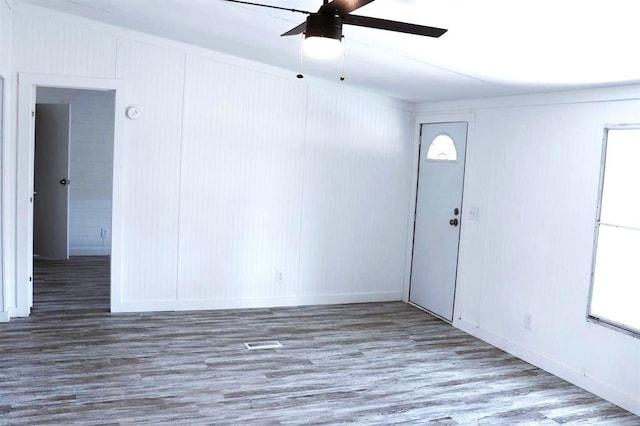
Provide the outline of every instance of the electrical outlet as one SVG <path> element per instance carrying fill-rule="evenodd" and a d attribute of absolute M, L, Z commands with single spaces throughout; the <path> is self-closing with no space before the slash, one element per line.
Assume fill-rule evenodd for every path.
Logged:
<path fill-rule="evenodd" d="M 104 228 L 101 228 L 100 237 L 103 238 L 107 238 L 108 236 L 108 230 Z"/>
<path fill-rule="evenodd" d="M 528 330 L 531 330 L 531 316 L 530 314 L 526 314 L 524 320 L 524 328 Z"/>
<path fill-rule="evenodd" d="M 281 271 L 276 271 L 276 277 L 275 279 L 276 283 L 280 283 L 284 282 L 284 273 Z"/>

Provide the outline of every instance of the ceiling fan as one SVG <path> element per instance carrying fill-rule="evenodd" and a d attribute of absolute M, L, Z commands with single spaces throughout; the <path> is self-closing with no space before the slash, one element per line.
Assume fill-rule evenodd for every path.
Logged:
<path fill-rule="evenodd" d="M 282 36 L 288 36 L 300 34 L 305 34 L 305 52 L 320 59 L 327 59 L 339 55 L 342 50 L 341 42 L 343 24 L 344 24 L 438 38 L 448 31 L 445 29 L 408 23 L 351 14 L 355 10 L 370 3 L 375 0 L 323 0 L 323 4 L 317 12 L 313 12 L 240 0 L 223 0 L 230 2 L 307 14 L 308 16 L 305 22 L 282 34 Z"/>

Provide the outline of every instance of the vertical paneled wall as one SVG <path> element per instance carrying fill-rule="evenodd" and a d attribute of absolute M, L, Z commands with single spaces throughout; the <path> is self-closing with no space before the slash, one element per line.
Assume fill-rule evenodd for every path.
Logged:
<path fill-rule="evenodd" d="M 12 16 L 12 12 L 8 3 L 4 0 L 0 1 L 0 54 L 1 52 L 0 61 L 0 73 L 7 78 L 10 71 L 11 48 L 12 36 L 11 38 Z"/>
<path fill-rule="evenodd" d="M 71 255 L 110 255 L 111 235 L 111 215 L 114 127 L 114 92 L 49 88 L 38 88 L 36 102 L 41 103 L 62 103 L 70 105 L 70 177 L 71 184 L 69 188 L 69 250 Z"/>
<path fill-rule="evenodd" d="M 189 57 L 186 76 L 180 207 L 179 300 L 230 299 L 235 300 L 295 297 L 298 275 L 300 221 L 303 178 L 307 91 L 306 86 L 296 81 L 261 73 L 214 61 Z M 282 280 L 276 280 L 277 271 L 282 272 Z"/>
<path fill-rule="evenodd" d="M 396 292 L 401 281 L 406 237 L 407 215 L 410 189 L 407 178 L 410 173 L 412 149 L 412 114 L 389 114 L 389 107 L 384 102 L 372 103 L 366 99 L 348 98 L 317 88 L 310 88 L 309 98 L 306 154 L 304 165 L 304 198 L 302 218 L 300 275 L 305 296 L 336 295 L 343 293 L 377 295 L 383 299 Z"/>
<path fill-rule="evenodd" d="M 13 58 L 13 71 L 75 76 L 113 78 L 115 73 L 116 47 L 116 37 L 111 35 L 74 25 L 68 25 L 55 19 L 47 19 L 42 17 L 34 18 L 23 12 L 16 11 L 14 15 Z"/>
<path fill-rule="evenodd" d="M 16 53 L 14 71 L 117 78 L 126 81 L 126 104 L 138 106 L 142 116 L 137 120 L 126 120 L 120 148 L 123 153 L 122 222 L 122 266 L 119 292 L 121 299 L 113 302 L 114 309 L 127 311 L 288 305 L 304 303 L 358 302 L 401 299 L 410 187 L 413 113 L 411 105 L 336 84 L 296 79 L 277 69 L 87 21 L 23 6 L 17 14 L 19 23 L 14 32 Z"/>
<path fill-rule="evenodd" d="M 606 124 L 640 123 L 640 101 L 600 101 L 592 94 L 588 102 L 571 102 L 572 95 L 568 92 L 564 97 L 550 96 L 547 105 L 544 98 L 512 100 L 510 106 L 508 101 L 485 102 L 481 108 L 473 108 L 473 101 L 444 105 L 424 105 L 425 112 L 458 109 L 475 112 L 475 123 L 471 130 L 468 147 L 456 314 L 457 324 L 464 329 L 629 409 L 640 412 L 640 339 L 588 322 L 586 317 L 591 277 L 594 232 L 604 129 Z M 468 211 L 472 207 L 480 212 L 477 220 L 469 220 Z"/>
<path fill-rule="evenodd" d="M 126 96 L 129 104 L 134 104 L 141 110 L 142 116 L 139 120 L 127 120 L 124 144 L 124 167 L 123 220 L 125 224 L 123 246 L 122 297 L 128 301 L 164 301 L 176 299 L 177 288 L 178 234 L 180 171 L 185 54 L 130 40 L 120 40 L 118 44 L 118 78 L 126 80 Z"/>
<path fill-rule="evenodd" d="M 0 74 L 4 79 L 2 90 L 2 96 L 0 96 L 0 162 L 2 171 L 0 175 L 0 188 L 3 188 L 6 181 L 6 156 L 5 152 L 8 133 L 8 114 L 9 96 L 11 85 L 10 73 L 11 69 L 12 13 L 8 3 L 4 0 L 0 0 Z M 5 301 L 9 291 L 14 292 L 7 287 L 8 279 L 5 259 L 7 229 L 5 215 L 0 215 L 0 319 L 4 320 L 8 315 Z M 7 204 L 6 197 L 6 191 L 3 189 L 0 193 L 0 209 L 4 209 Z"/>

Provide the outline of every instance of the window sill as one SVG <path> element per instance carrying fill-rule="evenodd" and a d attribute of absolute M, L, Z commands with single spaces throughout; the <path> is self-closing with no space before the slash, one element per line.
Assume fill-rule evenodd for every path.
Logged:
<path fill-rule="evenodd" d="M 609 320 L 589 315 L 587 317 L 587 321 L 593 323 L 597 324 L 604 327 L 612 329 L 621 333 L 626 334 L 630 336 L 635 338 L 640 339 L 640 330 L 634 329 L 614 322 Z"/>

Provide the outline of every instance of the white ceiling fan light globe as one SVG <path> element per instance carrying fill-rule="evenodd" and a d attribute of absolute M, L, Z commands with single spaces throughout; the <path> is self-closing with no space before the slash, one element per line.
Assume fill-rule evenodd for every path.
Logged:
<path fill-rule="evenodd" d="M 315 59 L 325 60 L 338 58 L 342 53 L 343 46 L 342 45 L 341 40 L 327 37 L 312 36 L 305 38 L 303 45 L 304 53 L 308 56 Z"/>

